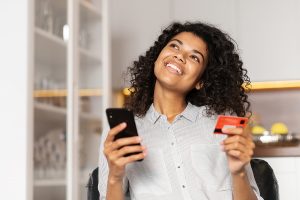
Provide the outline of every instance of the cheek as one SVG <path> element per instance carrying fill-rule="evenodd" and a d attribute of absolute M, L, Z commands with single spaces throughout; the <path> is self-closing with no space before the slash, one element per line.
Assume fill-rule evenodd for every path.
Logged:
<path fill-rule="evenodd" d="M 206 67 L 201 64 L 193 64 L 191 68 L 192 74 L 193 74 L 197 77 L 202 76 L 203 72 L 205 68 Z"/>
<path fill-rule="evenodd" d="M 157 58 L 154 64 L 154 72 L 156 76 L 157 74 L 155 73 L 158 73 L 161 67 L 162 69 L 163 66 L 163 62 L 164 64 L 163 59 L 164 59 L 163 52 L 161 52 Z"/>
<path fill-rule="evenodd" d="M 197 83 L 201 78 L 203 74 L 204 70 L 204 68 L 205 67 L 201 66 L 197 65 L 199 66 L 193 66 L 192 70 L 191 71 L 192 76 L 191 74 L 190 79 L 193 83 Z"/>
<path fill-rule="evenodd" d="M 156 78 L 157 76 L 158 75 L 160 70 L 160 66 L 158 60 L 156 60 L 154 64 L 154 74 Z"/>

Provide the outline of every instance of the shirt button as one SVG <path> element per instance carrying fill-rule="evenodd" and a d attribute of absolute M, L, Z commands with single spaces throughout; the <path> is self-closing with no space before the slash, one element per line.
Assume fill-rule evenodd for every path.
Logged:
<path fill-rule="evenodd" d="M 180 168 L 180 166 L 177 166 L 177 168 Z"/>
<path fill-rule="evenodd" d="M 171 145 L 174 146 L 174 142 L 172 142 Z"/>
<path fill-rule="evenodd" d="M 185 188 L 187 186 L 183 185 L 182 184 L 182 188 Z"/>

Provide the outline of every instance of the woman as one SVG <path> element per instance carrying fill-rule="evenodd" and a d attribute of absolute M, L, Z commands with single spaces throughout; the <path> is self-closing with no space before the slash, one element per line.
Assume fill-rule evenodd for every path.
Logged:
<path fill-rule="evenodd" d="M 213 133 L 217 115 L 226 114 L 245 116 L 250 105 L 242 85 L 244 83 L 249 84 L 249 79 L 246 70 L 242 68 L 242 63 L 229 36 L 213 26 L 201 23 L 174 23 L 164 30 L 152 47 L 130 67 L 132 94 L 126 107 L 134 112 L 139 135 L 139 137 L 126 138 L 113 141 L 115 135 L 126 127 L 125 123 L 118 125 L 102 135 L 100 150 L 99 185 L 100 199 L 116 200 L 125 198 L 125 193 L 129 193 L 131 199 L 144 200 L 218 199 L 250 200 L 261 199 L 249 162 L 253 153 L 254 146 L 249 131 L 238 128 L 224 129 L 228 136 Z M 125 157 L 124 155 L 138 151 L 138 154 Z M 143 158 L 143 162 L 135 162 Z"/>

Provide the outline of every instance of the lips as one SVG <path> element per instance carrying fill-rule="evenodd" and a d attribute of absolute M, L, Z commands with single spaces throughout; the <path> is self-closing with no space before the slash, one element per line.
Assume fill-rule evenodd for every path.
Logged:
<path fill-rule="evenodd" d="M 181 67 L 173 63 L 166 63 L 165 66 L 168 70 L 169 71 L 176 74 L 181 75 L 182 75 L 182 71 Z"/>

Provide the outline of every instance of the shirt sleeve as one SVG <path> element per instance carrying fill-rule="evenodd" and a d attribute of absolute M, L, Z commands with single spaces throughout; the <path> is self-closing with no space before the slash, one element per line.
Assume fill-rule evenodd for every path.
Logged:
<path fill-rule="evenodd" d="M 106 157 L 105 156 L 103 151 L 104 149 L 104 143 L 110 128 L 104 127 L 103 131 L 101 135 L 99 153 L 99 160 L 98 177 L 99 179 L 98 184 L 98 188 L 100 196 L 99 200 L 106 200 L 107 185 L 109 169 Z M 128 181 L 126 177 L 125 177 L 123 181 L 123 185 L 124 195 L 128 189 Z"/>
<path fill-rule="evenodd" d="M 247 164 L 245 168 L 246 168 L 246 171 L 248 179 L 252 189 L 254 192 L 258 200 L 265 200 L 260 196 L 260 192 L 256 183 L 253 173 L 250 163 L 248 164 Z"/>

